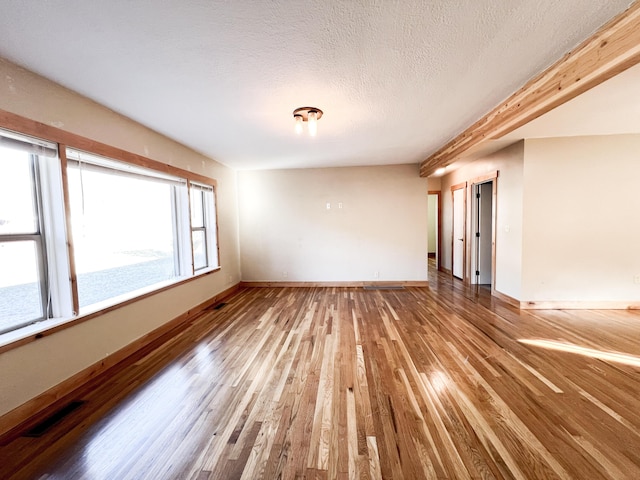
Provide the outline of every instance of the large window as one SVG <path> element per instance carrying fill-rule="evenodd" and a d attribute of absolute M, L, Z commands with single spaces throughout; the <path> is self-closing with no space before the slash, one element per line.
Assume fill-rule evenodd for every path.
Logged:
<path fill-rule="evenodd" d="M 214 185 L 191 183 L 186 178 L 71 149 L 65 149 L 67 160 L 65 173 L 57 154 L 57 145 L 10 132 L 0 130 L 0 334 L 47 318 L 71 318 L 90 306 L 94 310 L 122 300 L 218 266 Z M 64 172 L 68 186 L 66 204 L 63 183 Z"/>
<path fill-rule="evenodd" d="M 70 207 L 79 303 L 82 308 L 145 287 L 190 274 L 189 269 L 183 269 L 177 252 L 180 247 L 176 223 L 176 198 L 186 193 L 186 181 L 140 168 L 136 168 L 80 152 L 68 150 L 68 174 Z"/>

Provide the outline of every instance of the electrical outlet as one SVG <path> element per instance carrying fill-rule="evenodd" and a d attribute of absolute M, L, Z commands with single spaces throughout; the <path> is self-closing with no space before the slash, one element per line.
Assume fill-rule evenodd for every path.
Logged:
<path fill-rule="evenodd" d="M 331 204 L 332 203 L 328 202 L 326 204 L 326 209 L 329 210 L 331 209 Z"/>
<path fill-rule="evenodd" d="M 282 274 L 283 278 L 287 278 L 288 277 L 288 273 L 287 271 L 283 271 Z"/>
<path fill-rule="evenodd" d="M 638 275 L 635 275 L 633 281 L 634 279 L 634 284 L 640 284 L 640 274 L 636 274 Z"/>
<path fill-rule="evenodd" d="M 338 205 L 338 209 L 342 209 L 343 207 L 343 206 L 342 202 L 339 202 Z"/>
<path fill-rule="evenodd" d="M 379 273 L 380 272 L 376 271 L 374 273 L 374 278 L 377 278 L 375 279 L 379 278 Z"/>

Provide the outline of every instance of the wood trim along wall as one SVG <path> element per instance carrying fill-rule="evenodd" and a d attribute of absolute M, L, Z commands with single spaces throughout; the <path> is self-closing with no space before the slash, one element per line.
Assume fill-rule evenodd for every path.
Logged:
<path fill-rule="evenodd" d="M 495 171 L 496 175 L 492 180 L 493 184 L 492 197 L 492 252 L 491 270 L 491 293 L 493 296 L 497 292 L 495 288 L 496 284 L 496 264 L 497 250 L 496 246 L 497 242 L 497 226 L 498 188 L 498 184 L 499 172 Z"/>
<path fill-rule="evenodd" d="M 442 196 L 440 190 L 435 191 L 428 191 L 428 195 L 437 195 L 437 221 L 436 230 L 437 228 L 436 237 L 437 246 L 436 265 L 437 271 L 441 271 L 442 261 Z"/>
<path fill-rule="evenodd" d="M 467 182 L 465 181 L 457 184 L 453 185 L 449 188 L 452 193 L 455 189 L 456 190 L 467 187 Z"/>
<path fill-rule="evenodd" d="M 77 316 L 80 308 L 77 281 L 77 276 L 75 260 L 73 235 L 71 235 L 72 229 L 69 192 L 66 147 L 64 144 L 58 144 L 59 151 L 58 154 L 60 159 L 63 197 L 67 237 L 67 247 L 69 262 L 69 279 L 71 283 L 72 303 L 73 316 Z"/>
<path fill-rule="evenodd" d="M 593 35 L 546 70 L 538 75 L 483 117 L 422 162 L 420 168 L 420 176 L 426 177 L 434 173 L 436 169 L 449 165 L 472 147 L 491 139 L 499 138 L 590 89 L 609 79 L 640 62 L 640 1 L 636 1 L 624 12 L 615 17 L 601 28 Z"/>
<path fill-rule="evenodd" d="M 496 291 L 492 286 L 492 290 L 491 294 L 500 300 L 516 308 L 520 308 L 520 301 L 517 300 L 505 294 L 498 291 Z"/>
<path fill-rule="evenodd" d="M 481 176 L 476 177 L 468 180 L 467 181 L 468 184 L 478 184 L 493 180 L 499 177 L 499 172 L 500 171 L 496 170 Z"/>
<path fill-rule="evenodd" d="M 177 333 L 188 327 L 189 321 L 207 309 L 236 293 L 241 289 L 240 284 L 236 284 L 161 326 L 100 361 L 81 371 L 50 389 L 0 417 L 0 445 L 12 440 L 47 417 L 76 396 L 81 394 L 90 382 L 98 380 L 100 377 L 110 375 L 116 369 L 121 369 L 135 362 L 144 356 L 151 345 L 161 345 Z"/>
<path fill-rule="evenodd" d="M 60 144 L 65 146 L 94 154 L 119 160 L 175 176 L 211 185 L 217 188 L 217 180 L 164 163 L 99 142 L 21 116 L 4 110 L 0 110 L 0 127 L 18 133 L 29 135 Z"/>
<path fill-rule="evenodd" d="M 243 282 L 239 283 L 242 288 L 280 287 L 300 287 L 304 288 L 325 287 L 352 287 L 359 288 L 367 286 L 380 286 L 378 287 L 391 286 L 420 287 L 427 287 L 429 284 L 427 279 L 423 281 L 377 281 L 373 282 L 365 281 L 324 282 Z"/>
<path fill-rule="evenodd" d="M 630 301 L 520 301 L 518 305 L 520 309 L 527 310 L 538 310 L 542 309 L 549 310 L 570 310 L 575 309 L 596 310 L 600 309 L 619 310 L 640 310 L 640 302 L 636 300 Z"/>

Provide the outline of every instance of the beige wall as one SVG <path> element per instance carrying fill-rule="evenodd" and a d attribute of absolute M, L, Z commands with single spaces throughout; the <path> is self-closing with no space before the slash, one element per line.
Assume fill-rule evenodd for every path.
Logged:
<path fill-rule="evenodd" d="M 426 180 L 428 180 L 428 191 L 440 191 L 442 182 L 440 177 L 430 177 Z"/>
<path fill-rule="evenodd" d="M 239 172 L 240 230 L 243 281 L 296 281 L 300 282 L 345 281 L 425 281 L 427 277 L 427 180 L 418 176 L 418 165 L 258 171 Z M 326 203 L 331 203 L 331 209 L 327 211 Z"/>
<path fill-rule="evenodd" d="M 628 305 L 640 303 L 640 254 L 636 251 L 640 240 L 640 223 L 636 218 L 640 208 L 637 181 L 640 174 L 640 134 L 526 140 L 469 164 L 442 178 L 443 267 L 451 269 L 451 186 L 498 170 L 496 252 L 496 290 L 523 302 L 558 302 L 578 306 L 598 302 L 604 306 Z M 467 239 L 470 239 L 470 225 L 467 221 Z M 471 271 L 467 262 L 467 275 Z"/>
<path fill-rule="evenodd" d="M 0 415 L 10 410 L 123 347 L 140 337 L 232 285 L 240 280 L 236 178 L 235 172 L 228 168 L 60 86 L 0 59 L 0 108 L 134 153 L 217 179 L 218 193 L 219 240 L 222 270 L 218 272 L 166 291 L 0 355 Z"/>
<path fill-rule="evenodd" d="M 522 299 L 526 301 L 640 301 L 640 284 L 633 281 L 640 272 L 640 220 L 640 189 L 637 182 L 640 177 L 640 134 L 525 140 L 524 188 L 523 283 Z"/>
<path fill-rule="evenodd" d="M 519 142 L 511 146 L 468 164 L 443 177 L 441 181 L 442 197 L 442 264 L 444 268 L 451 269 L 452 214 L 452 203 L 451 186 L 483 176 L 499 170 L 497 185 L 496 232 L 496 267 L 495 290 L 520 300 L 522 275 L 522 253 L 523 165 L 524 143 Z M 467 211 L 467 241 L 471 240 L 470 209 Z M 467 188 L 467 205 L 470 205 L 471 188 Z M 468 256 L 466 275 L 470 274 L 471 263 Z"/>

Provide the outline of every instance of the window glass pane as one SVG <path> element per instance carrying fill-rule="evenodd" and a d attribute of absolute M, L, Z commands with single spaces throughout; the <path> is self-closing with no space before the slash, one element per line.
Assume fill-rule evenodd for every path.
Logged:
<path fill-rule="evenodd" d="M 209 251 L 209 260 L 210 266 L 219 266 L 219 263 L 217 247 L 217 235 L 216 212 L 215 196 L 213 191 L 205 192 L 205 204 L 209 206 L 208 220 L 207 224 L 208 230 L 208 235 L 210 236 L 209 243 L 210 246 Z"/>
<path fill-rule="evenodd" d="M 0 234 L 33 233 L 37 232 L 37 218 L 35 214 L 30 154 L 22 151 L 0 147 Z"/>
<path fill-rule="evenodd" d="M 172 185 L 151 180 L 116 175 L 74 167 L 69 169 L 69 183 L 72 229 L 80 306 L 82 307 L 173 278 L 176 270 L 174 263 L 174 239 L 172 195 Z"/>
<path fill-rule="evenodd" d="M 208 266 L 207 259 L 206 251 L 206 247 L 205 230 L 197 230 L 192 232 L 193 253 L 194 257 L 194 269 L 197 270 Z"/>
<path fill-rule="evenodd" d="M 204 227 L 203 195 L 203 192 L 200 190 L 192 187 L 191 192 L 191 218 L 192 228 Z"/>
<path fill-rule="evenodd" d="M 42 318 L 43 316 L 36 245 L 34 241 L 0 242 L 0 332 L 6 331 L 26 323 Z"/>

